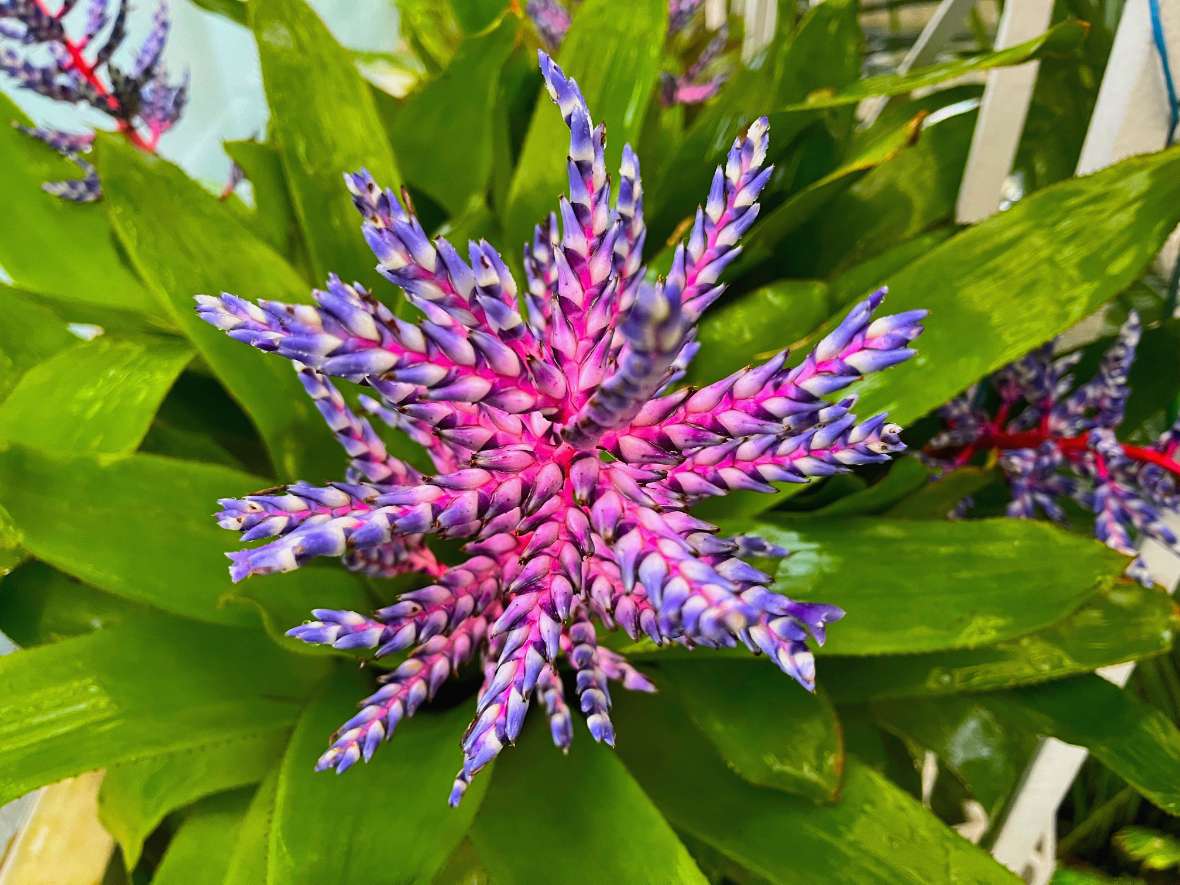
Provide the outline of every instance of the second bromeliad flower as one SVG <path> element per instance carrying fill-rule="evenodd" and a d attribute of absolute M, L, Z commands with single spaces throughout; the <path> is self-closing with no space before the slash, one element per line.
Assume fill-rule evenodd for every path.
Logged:
<path fill-rule="evenodd" d="M 883 292 L 860 304 L 797 366 L 788 368 L 785 352 L 706 387 L 668 390 L 693 354 L 696 321 L 725 288 L 717 282 L 758 213 L 757 197 L 766 181 L 767 122 L 759 119 L 735 142 L 665 280 L 647 281 L 641 255 L 645 236 L 638 160 L 625 146 L 615 206 L 604 162 L 604 126 L 594 126 L 578 86 L 542 52 L 540 70 L 570 132 L 569 192 L 525 251 L 527 318 L 519 312 L 517 286 L 499 253 L 486 242 L 470 243 L 466 262 L 444 238 L 431 241 L 405 205 L 363 173 L 346 176 L 382 274 L 402 288 L 426 320 L 406 323 L 360 287 L 332 278 L 313 307 L 200 296 L 200 315 L 241 341 L 294 360 L 307 389 L 352 459 L 347 482 L 224 501 L 220 524 L 266 544 L 231 554 L 233 579 L 295 569 L 314 556 L 343 556 L 350 567 L 378 576 L 425 571 L 436 582 L 372 614 L 326 610 L 290 632 L 307 642 L 409 655 L 339 731 L 318 766 L 343 771 L 373 751 L 460 666 L 477 657 L 485 673 L 451 801 L 458 803 L 471 777 L 517 737 L 534 696 L 546 707 L 555 743 L 567 747 L 573 731 L 557 664 L 564 655 L 575 672 L 577 699 L 595 739 L 613 744 L 608 680 L 645 691 L 651 684 L 616 654 L 596 644 L 596 625 L 663 642 L 723 648 L 741 643 L 767 656 L 807 688 L 814 686 L 814 661 L 806 639 L 823 642 L 825 623 L 844 614 L 834 606 L 795 602 L 768 589 L 769 578 L 741 558 L 786 553 L 754 538 L 727 537 L 687 512 L 694 502 L 734 490 L 773 491 L 772 482 L 799 482 L 885 459 L 904 447 L 883 414 L 858 422 L 850 398 L 826 400 L 864 375 L 906 360 L 924 311 L 872 319 Z M 379 396 L 364 406 L 426 447 L 438 473 L 426 477 L 389 455 L 367 421 L 353 414 L 326 376 L 364 383 Z M 424 541 L 428 535 L 465 540 L 466 562 L 440 565 Z"/>

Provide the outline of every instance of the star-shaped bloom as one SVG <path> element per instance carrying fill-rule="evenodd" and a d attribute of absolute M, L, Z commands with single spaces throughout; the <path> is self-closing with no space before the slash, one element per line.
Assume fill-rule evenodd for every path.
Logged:
<path fill-rule="evenodd" d="M 725 290 L 719 279 L 759 211 L 758 195 L 769 178 L 767 121 L 758 119 L 734 143 L 665 278 L 650 280 L 643 265 L 643 198 L 638 159 L 625 146 L 615 201 L 604 161 L 604 126 L 594 124 L 576 83 L 541 52 L 544 81 L 570 132 L 568 193 L 525 248 L 526 309 L 505 260 L 488 242 L 469 243 L 466 259 L 442 237 L 430 239 L 405 203 L 362 172 L 346 177 L 380 270 L 424 316 L 416 323 L 401 319 L 358 285 L 332 278 L 313 306 L 200 296 L 198 312 L 232 337 L 295 362 L 305 385 L 352 460 L 346 481 L 224 501 L 219 523 L 263 544 L 231 554 L 233 579 L 292 570 L 316 556 L 342 556 L 350 567 L 379 577 L 421 571 L 434 582 L 373 613 L 321 610 L 290 634 L 308 642 L 405 657 L 339 732 L 318 766 L 343 771 L 372 753 L 461 666 L 477 660 L 485 673 L 451 800 L 458 803 L 471 777 L 517 738 L 534 698 L 545 708 L 556 745 L 567 747 L 573 731 L 559 664 L 569 663 L 578 704 L 595 739 L 613 745 L 609 682 L 651 691 L 649 681 L 617 654 L 597 644 L 600 631 L 620 628 L 632 637 L 707 647 L 745 646 L 766 656 L 809 690 L 815 683 L 809 638 L 822 644 L 826 624 L 844 614 L 834 606 L 794 601 L 767 588 L 771 579 L 744 559 L 786 553 L 753 537 L 727 537 L 688 511 L 693 503 L 734 490 L 773 492 L 775 482 L 800 482 L 886 459 L 904 446 L 883 415 L 857 420 L 851 398 L 829 399 L 864 375 L 908 359 L 923 311 L 872 319 L 883 292 L 859 305 L 799 363 L 791 367 L 784 352 L 700 389 L 674 386 L 697 347 L 694 333 L 702 313 Z M 329 377 L 364 384 L 375 396 L 361 398 L 366 409 L 426 447 L 436 472 L 426 476 L 391 456 L 366 419 L 352 413 Z M 453 565 L 439 563 L 426 544 L 429 538 L 460 539 L 466 559 Z"/>

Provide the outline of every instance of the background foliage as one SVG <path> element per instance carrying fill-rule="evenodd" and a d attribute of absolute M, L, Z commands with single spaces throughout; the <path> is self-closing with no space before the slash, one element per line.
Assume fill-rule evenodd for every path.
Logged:
<path fill-rule="evenodd" d="M 1063 812 L 1066 858 L 1125 872 L 1174 870 L 1180 794 L 1180 681 L 1172 651 L 1173 610 L 1167 596 L 1121 578 L 1126 561 L 1080 532 L 1000 517 L 999 473 L 981 468 L 934 485 L 916 460 L 771 496 L 739 495 L 713 505 L 708 517 L 788 546 L 775 587 L 848 610 L 819 659 L 820 692 L 810 697 L 761 660 L 635 646 L 627 650 L 661 687 L 656 698 L 617 698 L 618 754 L 579 736 L 568 758 L 549 749 L 537 721 L 454 811 L 445 806 L 470 679 L 399 731 L 395 747 L 344 779 L 314 774 L 310 765 L 368 677 L 348 655 L 312 649 L 281 636 L 313 606 L 368 609 L 398 590 L 328 565 L 231 587 L 223 565 L 227 539 L 208 516 L 216 500 L 292 479 L 338 476 L 344 460 L 287 366 L 258 357 L 195 318 L 191 295 L 222 291 L 299 301 L 331 270 L 399 300 L 374 274 L 339 173 L 366 165 L 384 185 L 406 185 L 424 221 L 454 238 L 485 236 L 514 252 L 560 188 L 564 137 L 534 74 L 535 33 L 499 0 L 400 0 L 407 56 L 421 80 L 400 100 L 373 89 L 304 0 L 202 2 L 255 33 L 273 121 L 267 140 L 226 145 L 253 185 L 253 202 L 220 201 L 168 163 L 104 136 L 95 149 L 105 199 L 80 207 L 46 197 L 39 183 L 62 174 L 54 154 L 0 126 L 0 177 L 12 219 L 0 238 L 5 314 L 0 339 L 0 628 L 24 648 L 0 662 L 0 801 L 80 772 L 104 767 L 101 818 L 121 847 L 110 876 L 165 883 L 454 881 L 1011 882 L 982 849 L 953 832 L 968 799 L 999 820 L 1039 736 L 1056 735 L 1094 753 Z M 887 407 L 916 448 L 936 429 L 926 415 L 969 384 L 1103 309 L 1114 324 L 1132 303 L 1147 320 L 1131 424 L 1149 437 L 1180 384 L 1176 334 L 1148 265 L 1180 218 L 1180 152 L 1137 157 L 1085 179 L 1070 179 L 1112 36 L 1098 0 L 1061 2 L 1048 36 L 1005 52 L 974 51 L 911 74 L 862 77 L 867 49 L 855 0 L 829 0 L 804 13 L 783 0 L 775 42 L 701 108 L 663 107 L 652 98 L 664 58 L 665 2 L 584 0 L 557 58 L 607 125 L 615 151 L 630 139 L 644 161 L 652 246 L 659 250 L 694 206 L 724 148 L 752 117 L 769 114 L 775 174 L 727 299 L 704 319 L 698 377 L 714 377 L 782 347 L 810 342 L 844 306 L 887 281 L 891 310 L 931 309 L 917 359 L 862 385 L 862 414 Z M 951 222 L 980 88 L 962 75 L 1038 57 L 1043 67 L 1017 169 L 1026 193 L 1010 210 L 967 230 Z M 1091 674 L 1096 667 L 1144 659 L 1132 688 L 1123 693 Z M 854 126 L 855 103 L 871 95 L 896 96 L 873 126 Z M 970 491 L 994 519 L 948 523 L 950 505 Z M 923 793 L 917 772 L 927 752 L 937 756 L 942 775 Z M 66 323 L 99 323 L 102 336 L 78 341 Z"/>

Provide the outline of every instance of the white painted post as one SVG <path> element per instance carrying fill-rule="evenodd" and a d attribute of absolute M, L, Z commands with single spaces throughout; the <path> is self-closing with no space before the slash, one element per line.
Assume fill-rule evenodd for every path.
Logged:
<path fill-rule="evenodd" d="M 1127 0 L 1078 163 L 1078 175 L 1088 174 L 1131 155 L 1159 150 L 1165 145 L 1170 121 L 1167 95 L 1152 34 L 1148 0 Z M 1038 747 L 991 850 L 996 859 L 1035 885 L 1048 882 L 1052 874 L 1056 812 L 1086 758 L 1087 750 L 1050 738 Z M 1180 559 L 1155 542 L 1147 542 L 1142 550 L 1151 570 L 1173 593 L 1180 578 Z M 1180 61 L 1180 4 L 1165 2 L 1160 4 L 1166 42 L 1171 58 Z M 1132 662 L 1098 670 L 1099 675 L 1120 687 L 1126 684 L 1135 668 Z M 1176 259 L 1176 234 L 1159 258 L 1168 269 Z M 1173 530 L 1180 530 L 1180 517 L 1165 519 Z"/>
<path fill-rule="evenodd" d="M 1012 168 L 1031 99 L 1039 64 L 1035 61 L 1016 66 L 997 68 L 988 71 L 977 123 L 972 140 L 956 206 L 956 220 L 962 223 L 975 223 L 998 211 L 1005 182 Z M 1004 49 L 1036 37 L 1046 30 L 1051 19 L 1054 0 L 1022 0 L 1006 3 L 998 25 L 995 49 Z"/>

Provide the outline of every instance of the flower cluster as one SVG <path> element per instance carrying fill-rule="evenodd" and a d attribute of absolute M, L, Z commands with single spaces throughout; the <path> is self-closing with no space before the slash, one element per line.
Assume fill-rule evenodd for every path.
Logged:
<path fill-rule="evenodd" d="M 466 260 L 445 238 L 430 239 L 406 204 L 362 172 L 346 176 L 381 274 L 401 288 L 425 319 L 404 321 L 358 285 L 332 278 L 313 306 L 199 296 L 199 315 L 236 339 L 294 361 L 305 386 L 351 459 L 346 481 L 318 487 L 303 483 L 222 503 L 219 524 L 263 544 L 230 554 L 234 579 L 295 569 L 315 556 L 343 556 L 350 567 L 377 577 L 422 571 L 433 582 L 370 614 L 322 609 L 290 634 L 307 642 L 406 657 L 340 729 L 317 767 L 341 772 L 372 753 L 462 665 L 477 659 L 485 674 L 451 800 L 457 804 L 471 777 L 518 737 L 533 697 L 545 708 L 556 745 L 567 748 L 573 734 L 559 662 L 573 670 L 576 698 L 595 740 L 614 744 L 609 682 L 651 691 L 648 680 L 597 640 L 601 629 L 690 646 L 747 646 L 811 689 L 815 664 L 806 640 L 823 641 L 825 624 L 843 615 L 835 606 L 794 601 L 768 589 L 769 577 L 744 560 L 787 552 L 752 537 L 726 537 L 687 511 L 694 502 L 734 490 L 774 491 L 773 482 L 801 482 L 884 460 L 904 447 L 882 414 L 860 422 L 852 412 L 853 398 L 827 399 L 865 375 L 909 358 L 923 311 L 873 318 L 883 292 L 860 304 L 796 366 L 788 366 L 785 352 L 700 389 L 670 387 L 694 351 L 696 321 L 725 288 L 718 280 L 759 211 L 758 196 L 769 176 L 767 120 L 755 121 L 727 154 L 665 279 L 649 281 L 643 265 L 643 195 L 638 160 L 625 146 L 615 201 L 604 161 L 605 127 L 594 124 L 577 85 L 541 52 L 543 80 L 570 131 L 568 191 L 524 251 L 527 311 L 519 311 L 518 286 L 500 254 L 487 241 L 469 243 Z M 426 476 L 391 456 L 367 420 L 351 412 L 328 376 L 365 384 L 364 408 L 426 447 L 437 472 Z M 428 537 L 462 539 L 465 561 L 444 566 L 426 546 Z"/>
<path fill-rule="evenodd" d="M 704 46 L 687 64 L 682 74 L 663 72 L 660 79 L 659 99 L 664 106 L 701 104 L 718 93 L 726 79 L 725 71 L 713 73 L 729 43 L 728 28 L 723 25 L 710 36 Z M 530 0 L 526 5 L 526 12 L 544 43 L 551 50 L 558 48 L 564 40 L 572 21 L 570 10 L 559 0 Z M 703 6 L 702 0 L 668 0 L 668 37 L 671 39 L 690 30 Z"/>
<path fill-rule="evenodd" d="M 981 406 L 986 390 L 976 385 L 941 410 L 947 429 L 932 440 L 926 454 L 939 466 L 961 466 L 977 455 L 995 456 L 1009 483 L 1013 497 L 1006 511 L 1015 518 L 1033 518 L 1039 513 L 1059 522 L 1067 518 L 1061 502 L 1071 499 L 1095 514 L 1095 537 L 1122 553 L 1136 557 L 1136 537 L 1150 537 L 1180 553 L 1176 535 L 1162 522 L 1160 512 L 1180 510 L 1176 484 L 1180 468 L 1174 457 L 1180 442 L 1180 421 L 1147 447 L 1121 443 L 1116 436 L 1129 394 L 1128 376 L 1141 332 L 1139 317 L 1132 313 L 1102 360 L 1096 376 L 1078 385 L 1071 374 L 1081 355 L 1077 353 L 1056 359 L 1050 343 L 997 373 L 992 381 L 999 402 L 993 415 Z M 1132 564 L 1132 574 L 1147 584 L 1151 580 L 1140 558 Z M 968 499 L 955 513 L 964 514 L 971 503 Z"/>
<path fill-rule="evenodd" d="M 58 101 L 87 104 L 107 114 L 129 141 L 145 151 L 154 152 L 162 134 L 172 127 L 181 114 L 187 97 L 187 82 L 170 83 L 161 60 L 170 25 L 166 3 L 159 3 L 150 32 L 124 68 L 112 60 L 125 41 L 128 9 L 126 0 L 120 0 L 112 16 L 109 0 L 90 0 L 69 34 L 66 26 L 77 0 L 63 0 L 52 12 L 43 0 L 0 0 L 0 36 L 23 47 L 0 43 L 0 70 L 22 87 Z M 101 195 L 97 173 L 83 155 L 92 147 L 93 135 L 19 126 L 26 133 L 58 151 L 82 169 L 84 178 L 45 183 L 45 190 L 65 199 L 88 203 Z"/>

